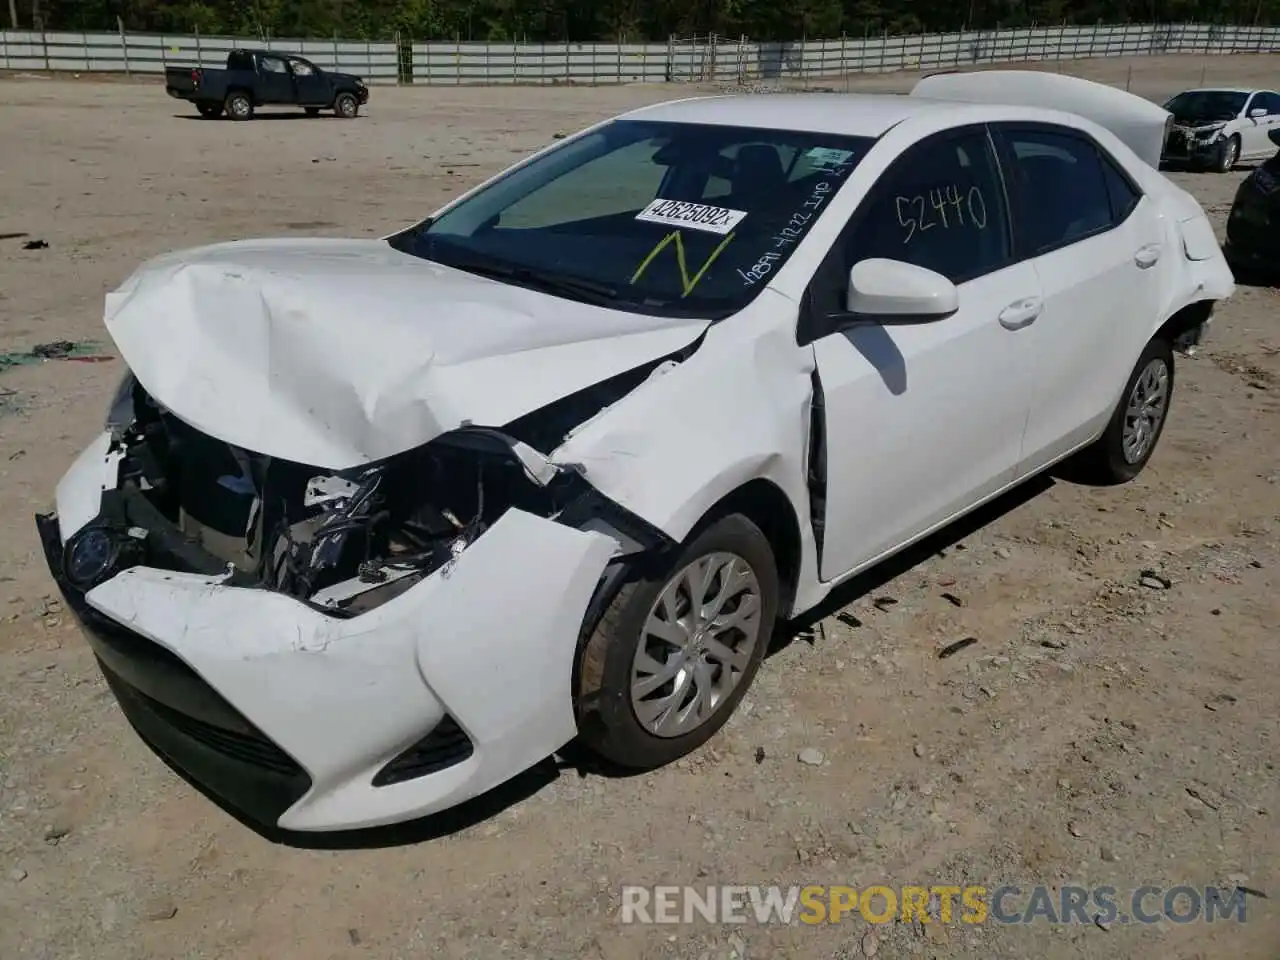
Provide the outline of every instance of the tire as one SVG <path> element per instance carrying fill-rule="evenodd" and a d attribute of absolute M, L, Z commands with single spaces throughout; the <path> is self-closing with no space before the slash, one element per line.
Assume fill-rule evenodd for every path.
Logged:
<path fill-rule="evenodd" d="M 252 120 L 254 114 L 254 106 L 252 100 L 245 92 L 234 91 L 228 94 L 224 102 L 227 115 L 233 120 L 240 121 Z"/>
<path fill-rule="evenodd" d="M 1224 144 L 1220 151 L 1215 169 L 1220 173 L 1226 173 L 1231 171 L 1239 160 L 1241 144 L 1238 136 L 1232 135 Z"/>
<path fill-rule="evenodd" d="M 305 113 L 308 117 L 316 117 L 320 115 L 320 107 L 304 107 Z"/>
<path fill-rule="evenodd" d="M 359 107 L 359 102 L 353 93 L 345 92 L 338 95 L 335 100 L 334 106 L 335 114 L 340 117 L 346 119 L 353 119 L 358 115 Z"/>
<path fill-rule="evenodd" d="M 224 109 L 223 104 L 206 104 L 197 104 L 197 109 L 202 118 L 209 119 L 216 119 L 222 116 Z"/>
<path fill-rule="evenodd" d="M 1156 338 L 1148 343 L 1127 380 L 1120 400 L 1102 436 L 1077 456 L 1075 465 L 1081 482 L 1103 485 L 1114 485 L 1131 481 L 1143 470 L 1157 446 L 1167 420 L 1174 387 L 1174 358 L 1171 343 L 1161 338 Z M 1144 417 L 1145 429 L 1136 429 L 1130 424 L 1132 408 L 1147 411 L 1148 416 Z M 1149 404 L 1153 389 L 1162 396 L 1158 407 L 1153 410 Z M 1148 398 L 1145 404 L 1142 399 L 1144 393 Z"/>
<path fill-rule="evenodd" d="M 574 673 L 574 705 L 582 745 L 611 763 L 633 769 L 653 769 L 685 756 L 711 738 L 727 721 L 750 686 L 772 638 L 779 603 L 779 581 L 774 553 L 762 531 L 742 514 L 730 514 L 702 529 L 661 572 L 637 576 L 619 590 L 579 651 Z M 693 633 L 675 623 L 689 612 L 690 583 L 706 575 L 703 606 L 720 599 L 718 619 L 743 615 L 740 623 Z M 737 591 L 722 593 L 729 570 L 736 570 Z M 735 650 L 739 658 L 720 657 Z"/>

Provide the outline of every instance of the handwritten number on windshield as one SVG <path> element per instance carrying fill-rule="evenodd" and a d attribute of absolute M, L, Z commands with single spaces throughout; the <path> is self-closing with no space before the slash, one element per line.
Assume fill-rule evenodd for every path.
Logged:
<path fill-rule="evenodd" d="M 984 195 L 976 184 L 964 196 L 954 184 L 928 191 L 928 195 L 900 196 L 895 197 L 895 209 L 900 226 L 906 231 L 903 243 L 909 243 L 915 235 L 940 225 L 944 230 L 969 225 L 979 230 L 985 229 L 987 222 L 987 212 Z"/>
<path fill-rule="evenodd" d="M 693 276 L 689 276 L 681 230 L 676 230 L 665 236 L 646 256 L 639 265 L 630 280 L 632 286 L 640 279 L 649 266 L 668 245 L 674 244 L 681 281 L 683 298 L 688 296 L 734 237 L 731 231 L 715 248 Z"/>

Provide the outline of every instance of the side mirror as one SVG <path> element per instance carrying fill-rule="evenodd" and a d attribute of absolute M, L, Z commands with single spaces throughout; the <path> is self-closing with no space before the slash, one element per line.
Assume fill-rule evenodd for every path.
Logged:
<path fill-rule="evenodd" d="M 934 322 L 953 315 L 959 308 L 957 288 L 947 277 L 923 267 L 891 259 L 874 258 L 857 262 L 850 271 L 846 302 L 848 320 L 890 324 L 910 324 Z"/>
<path fill-rule="evenodd" d="M 1248 116 L 1252 119 L 1258 119 L 1262 117 L 1268 116 L 1268 109 L 1260 107 L 1256 107 L 1249 110 Z"/>

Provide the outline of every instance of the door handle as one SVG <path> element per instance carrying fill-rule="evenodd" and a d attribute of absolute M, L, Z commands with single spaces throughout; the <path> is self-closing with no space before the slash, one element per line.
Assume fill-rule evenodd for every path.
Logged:
<path fill-rule="evenodd" d="M 1142 269 L 1147 269 L 1154 265 L 1159 259 L 1161 255 L 1161 246 L 1157 243 L 1152 243 L 1142 247 L 1134 254 L 1134 260 L 1138 267 Z"/>
<path fill-rule="evenodd" d="M 1038 297 L 1030 297 L 1015 302 L 1006 307 L 999 315 L 998 319 L 1001 325 L 1010 330 L 1016 330 L 1026 326 L 1033 322 L 1042 313 L 1043 301 Z"/>

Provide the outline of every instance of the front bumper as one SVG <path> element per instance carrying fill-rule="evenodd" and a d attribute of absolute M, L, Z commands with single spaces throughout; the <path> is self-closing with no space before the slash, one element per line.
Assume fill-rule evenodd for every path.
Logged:
<path fill-rule="evenodd" d="M 619 544 L 607 535 L 582 531 L 512 509 L 447 566 L 373 610 L 352 618 L 336 618 L 280 593 L 228 584 L 226 578 L 135 566 L 80 594 L 63 571 L 64 542 L 86 523 L 86 503 L 104 488 L 101 438 L 73 466 L 58 488 L 59 515 L 36 518 L 50 570 L 83 629 L 121 708 L 142 737 L 177 768 L 249 821 L 283 830 L 326 831 L 382 826 L 438 812 L 489 790 L 545 758 L 577 734 L 571 699 L 572 664 L 585 611 Z"/>
<path fill-rule="evenodd" d="M 1223 146 L 1223 139 L 1217 134 L 1207 139 L 1184 135 L 1175 130 L 1166 139 L 1161 156 L 1162 163 L 1179 164 L 1212 164 L 1218 159 Z"/>

